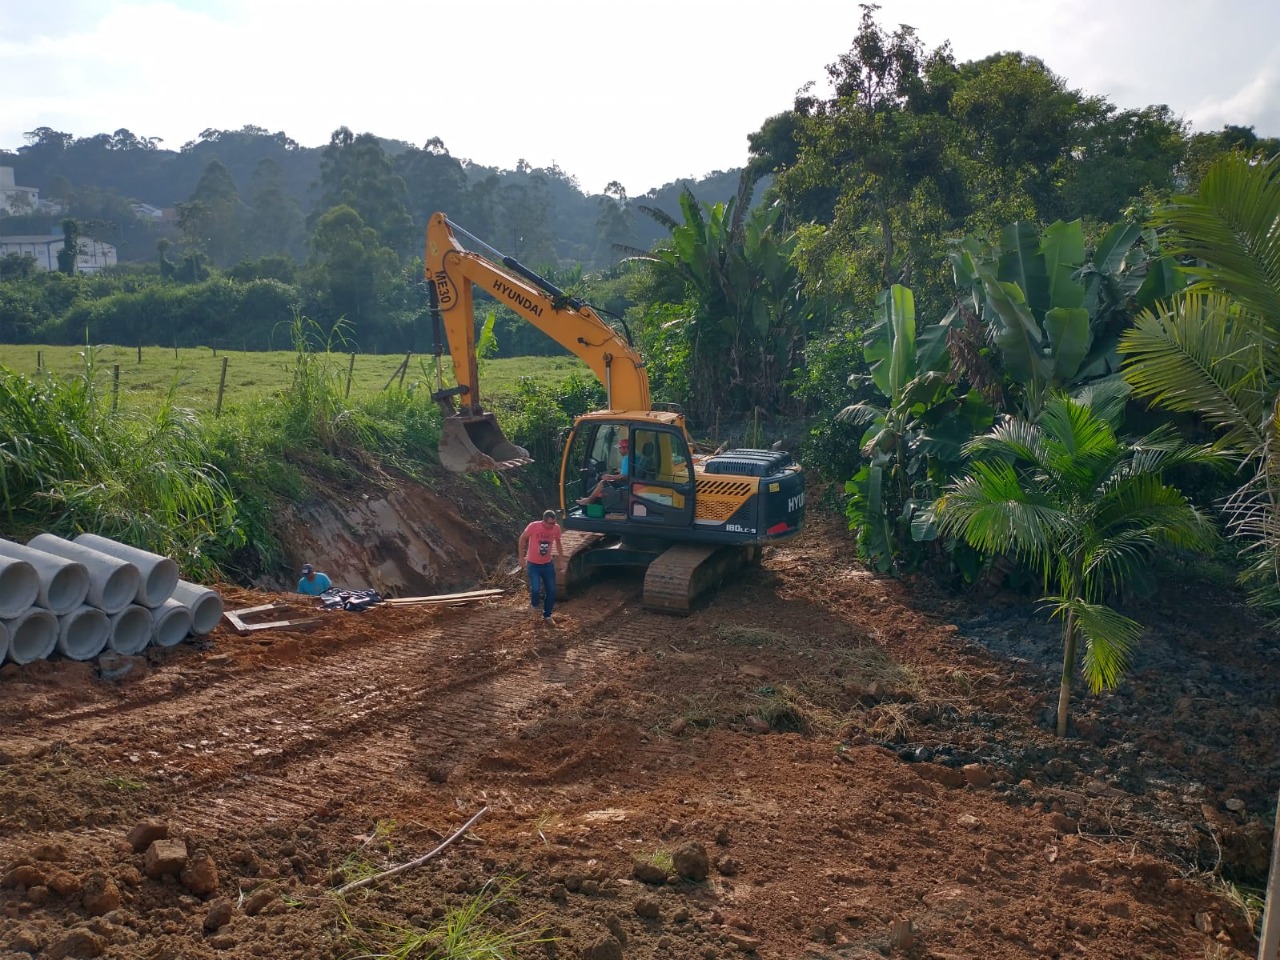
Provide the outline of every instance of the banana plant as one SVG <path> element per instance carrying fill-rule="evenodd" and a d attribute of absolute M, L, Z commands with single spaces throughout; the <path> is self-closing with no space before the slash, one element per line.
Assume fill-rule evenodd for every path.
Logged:
<path fill-rule="evenodd" d="M 846 485 L 846 513 L 863 557 L 882 572 L 891 569 L 896 558 L 902 557 L 912 543 L 933 540 L 937 534 L 931 504 L 963 461 L 963 444 L 990 426 L 994 412 L 976 390 L 961 392 L 947 374 L 946 332 L 958 315 L 955 311 L 923 336 L 917 336 L 913 294 L 908 288 L 895 284 L 877 299 L 877 320 L 867 333 L 863 354 L 871 364 L 870 375 L 852 375 L 850 385 L 863 390 L 873 386 L 883 399 L 857 402 L 841 410 L 836 419 L 867 427 L 860 444 L 865 463 Z"/>
<path fill-rule="evenodd" d="M 803 293 L 799 273 L 791 259 L 797 236 L 780 228 L 781 205 L 749 208 L 751 180 L 743 178 L 737 195 L 726 203 L 701 204 L 687 188 L 679 198 L 683 221 L 641 204 L 638 208 L 670 230 L 670 239 L 649 252 L 623 246 L 614 247 L 634 259 L 655 263 L 679 278 L 698 306 L 684 324 L 700 392 L 696 406 L 704 416 L 719 410 L 734 412 L 760 407 L 771 410 L 782 409 L 788 401 L 784 384 L 801 357 L 813 308 Z"/>
<path fill-rule="evenodd" d="M 987 245 L 969 236 L 955 243 L 949 255 L 962 309 L 981 319 L 997 352 L 1002 371 L 1014 386 L 1020 414 L 1034 420 L 1050 391 L 1071 391 L 1088 382 L 1117 374 L 1121 363 L 1117 349 L 1120 333 L 1130 324 L 1133 313 L 1172 293 L 1182 282 L 1170 259 L 1159 256 L 1154 234 L 1133 223 L 1118 223 L 1107 231 L 1089 258 L 1081 222 L 1056 222 L 1039 234 L 1030 224 L 1016 222 L 1003 228 L 997 244 Z"/>

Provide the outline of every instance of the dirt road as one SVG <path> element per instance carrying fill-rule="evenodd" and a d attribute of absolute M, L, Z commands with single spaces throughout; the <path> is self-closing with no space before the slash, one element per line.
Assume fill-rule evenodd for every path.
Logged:
<path fill-rule="evenodd" d="M 500 888 L 505 894 L 486 915 L 491 929 L 549 941 L 521 948 L 519 957 L 767 957 L 1098 958 L 1247 956 L 1253 941 L 1245 913 L 1203 869 L 1204 824 L 1220 848 L 1265 849 L 1262 776 L 1276 761 L 1246 744 L 1251 772 L 1206 794 L 1216 761 L 1230 774 L 1239 755 L 1160 757 L 1164 779 L 1138 776 L 1117 721 L 1104 722 L 1105 707 L 1122 703 L 1124 724 L 1151 725 L 1169 699 L 1101 698 L 1081 709 L 1081 731 L 1110 733 L 1058 743 L 1041 723 L 1053 686 L 1024 659 L 986 650 L 961 627 L 976 611 L 860 569 L 839 530 L 818 525 L 684 620 L 641 611 L 638 579 L 610 579 L 562 606 L 554 629 L 535 623 L 515 583 L 498 603 L 458 609 L 389 608 L 326 614 L 316 630 L 238 636 L 221 626 L 205 645 L 159 652 L 146 669 L 107 683 L 88 665 L 54 661 L 0 672 L 0 958 L 335 958 L 380 954 Z M 345 881 L 423 855 L 483 806 L 489 811 L 470 834 L 431 863 L 338 900 L 330 891 Z M 1262 724 L 1276 707 L 1239 700 L 1229 714 Z M 273 598 L 231 590 L 228 606 L 247 606 Z"/>

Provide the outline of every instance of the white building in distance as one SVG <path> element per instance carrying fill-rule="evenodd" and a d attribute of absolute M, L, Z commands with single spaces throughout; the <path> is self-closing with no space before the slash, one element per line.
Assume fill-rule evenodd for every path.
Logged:
<path fill-rule="evenodd" d="M 37 187 L 16 186 L 14 168 L 0 166 L 0 214 L 23 214 L 36 212 L 40 205 Z"/>
<path fill-rule="evenodd" d="M 0 257 L 12 254 L 34 257 L 38 269 L 58 270 L 58 253 L 64 248 L 64 237 L 60 235 L 43 236 L 0 236 Z M 79 239 L 79 250 L 76 266 L 77 273 L 94 274 L 105 267 L 117 265 L 117 255 L 115 245 L 83 237 Z"/>

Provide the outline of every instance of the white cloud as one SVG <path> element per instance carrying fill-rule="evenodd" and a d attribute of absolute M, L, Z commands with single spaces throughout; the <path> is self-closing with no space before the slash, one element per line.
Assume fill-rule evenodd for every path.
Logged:
<path fill-rule="evenodd" d="M 521 157 L 539 166 L 557 162 L 592 192 L 618 178 L 633 195 L 672 179 L 742 165 L 747 155 L 746 139 L 767 117 L 789 107 L 799 86 L 824 77 L 824 66 L 850 47 L 861 11 L 846 0 L 792 0 L 784 4 L 744 0 L 652 0 L 643 7 L 590 0 L 491 0 L 483 4 L 447 4 L 439 0 L 312 0 L 72 0 L 52 6 L 6 4 L 0 11 L 0 89 L 23 91 L 0 110 L 0 147 L 18 147 L 24 132 L 45 125 L 83 137 L 126 127 L 140 136 L 159 136 L 173 149 L 208 127 L 237 129 L 247 123 L 283 131 L 305 145 L 323 144 L 339 125 L 419 144 L 439 136 L 455 155 L 509 168 Z M 912 23 L 929 48 L 950 40 L 961 61 L 1015 48 L 1040 57 L 1071 85 L 1130 108 L 1163 101 L 1198 125 L 1254 124 L 1262 135 L 1280 133 L 1280 52 L 1269 38 L 1280 35 L 1280 12 L 1243 0 L 1166 0 L 1158 9 L 1106 0 L 989 0 L 980 8 L 935 0 L 882 0 L 881 24 Z"/>

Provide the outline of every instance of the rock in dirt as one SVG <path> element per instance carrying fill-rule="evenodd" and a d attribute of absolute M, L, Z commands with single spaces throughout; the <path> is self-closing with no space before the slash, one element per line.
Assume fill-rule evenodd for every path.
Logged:
<path fill-rule="evenodd" d="M 757 951 L 761 945 L 761 941 L 757 938 L 733 932 L 724 933 L 724 938 L 727 942 L 732 944 L 740 951 L 746 953 L 753 953 Z"/>
<path fill-rule="evenodd" d="M 212 932 L 225 926 L 231 921 L 234 910 L 233 904 L 229 900 L 221 899 L 213 902 L 203 924 L 205 930 Z"/>
<path fill-rule="evenodd" d="M 613 935 L 606 935 L 584 948 L 581 954 L 582 960 L 622 960 L 622 945 Z"/>
<path fill-rule="evenodd" d="M 979 789 L 984 789 L 990 787 L 993 781 L 991 773 L 985 766 L 975 763 L 965 764 L 962 770 L 963 777 L 968 784 Z"/>
<path fill-rule="evenodd" d="M 924 762 L 917 765 L 914 769 L 915 773 L 923 779 L 931 781 L 952 789 L 958 788 L 964 785 L 966 781 L 965 776 L 960 770 L 933 762 Z"/>
<path fill-rule="evenodd" d="M 188 891 L 198 896 L 205 896 L 217 890 L 219 882 L 218 870 L 214 861 L 207 853 L 199 852 L 189 859 L 181 872 L 181 882 Z"/>
<path fill-rule="evenodd" d="M 46 875 L 42 870 L 32 864 L 20 864 L 7 872 L 4 877 L 3 885 L 10 888 L 42 886 L 46 884 Z"/>
<path fill-rule="evenodd" d="M 51 945 L 43 956 L 44 960 L 67 960 L 71 958 L 78 960 L 85 960 L 101 956 L 106 948 L 101 938 L 86 930 L 72 930 Z"/>
<path fill-rule="evenodd" d="M 636 915 L 642 918 L 649 919 L 657 919 L 660 915 L 660 904 L 655 898 L 649 897 L 642 897 L 635 902 L 634 909 Z"/>
<path fill-rule="evenodd" d="M 605 918 L 605 924 L 612 936 L 625 946 L 628 940 L 628 937 L 620 917 L 615 914 L 611 914 Z"/>
<path fill-rule="evenodd" d="M 248 916 L 255 916 L 276 899 L 277 894 L 275 888 L 269 885 L 257 890 L 246 899 L 243 904 L 243 911 Z"/>
<path fill-rule="evenodd" d="M 80 893 L 82 886 L 80 878 L 66 871 L 59 870 L 50 875 L 47 882 L 47 886 L 62 897 L 74 897 Z"/>
<path fill-rule="evenodd" d="M 144 869 L 147 876 L 153 879 L 157 879 L 165 875 L 178 875 L 186 864 L 188 855 L 184 841 L 163 839 L 154 841 L 147 849 L 144 862 Z"/>
<path fill-rule="evenodd" d="M 101 916 L 119 908 L 121 900 L 120 891 L 114 880 L 102 872 L 95 872 L 85 879 L 82 894 L 82 901 L 87 912 L 95 916 Z"/>
<path fill-rule="evenodd" d="M 1063 834 L 1074 834 L 1078 832 L 1078 825 L 1077 821 L 1063 813 L 1059 812 L 1054 812 L 1048 815 L 1047 820 L 1050 826 L 1057 832 Z"/>
<path fill-rule="evenodd" d="M 46 842 L 36 845 L 30 852 L 31 858 L 38 861 L 53 862 L 64 862 L 68 860 L 68 852 L 62 844 L 54 842 Z"/>
<path fill-rule="evenodd" d="M 677 848 L 673 853 L 673 862 L 676 873 L 683 878 L 697 882 L 705 880 L 708 875 L 710 867 L 708 855 L 706 850 L 701 843 L 691 841 Z"/>
<path fill-rule="evenodd" d="M 633 867 L 633 876 L 644 883 L 658 885 L 665 884 L 667 876 L 666 872 L 652 863 L 636 861 Z"/>
<path fill-rule="evenodd" d="M 730 856 L 721 856 L 715 862 L 715 866 L 720 873 L 725 876 L 736 876 L 740 871 L 741 866 L 738 860 Z"/>
<path fill-rule="evenodd" d="M 109 652 L 101 655 L 98 659 L 99 676 L 102 680 L 111 681 L 136 680 L 144 678 L 148 669 L 147 661 L 144 657 L 130 656 Z"/>
<path fill-rule="evenodd" d="M 44 946 L 44 942 L 33 928 L 26 927 L 20 927 L 10 935 L 7 946 L 13 949 L 36 957 Z"/>
<path fill-rule="evenodd" d="M 163 821 L 149 820 L 138 824 L 127 834 L 127 839 L 135 853 L 141 853 L 148 849 L 154 841 L 167 839 L 169 834 L 169 824 Z"/>

